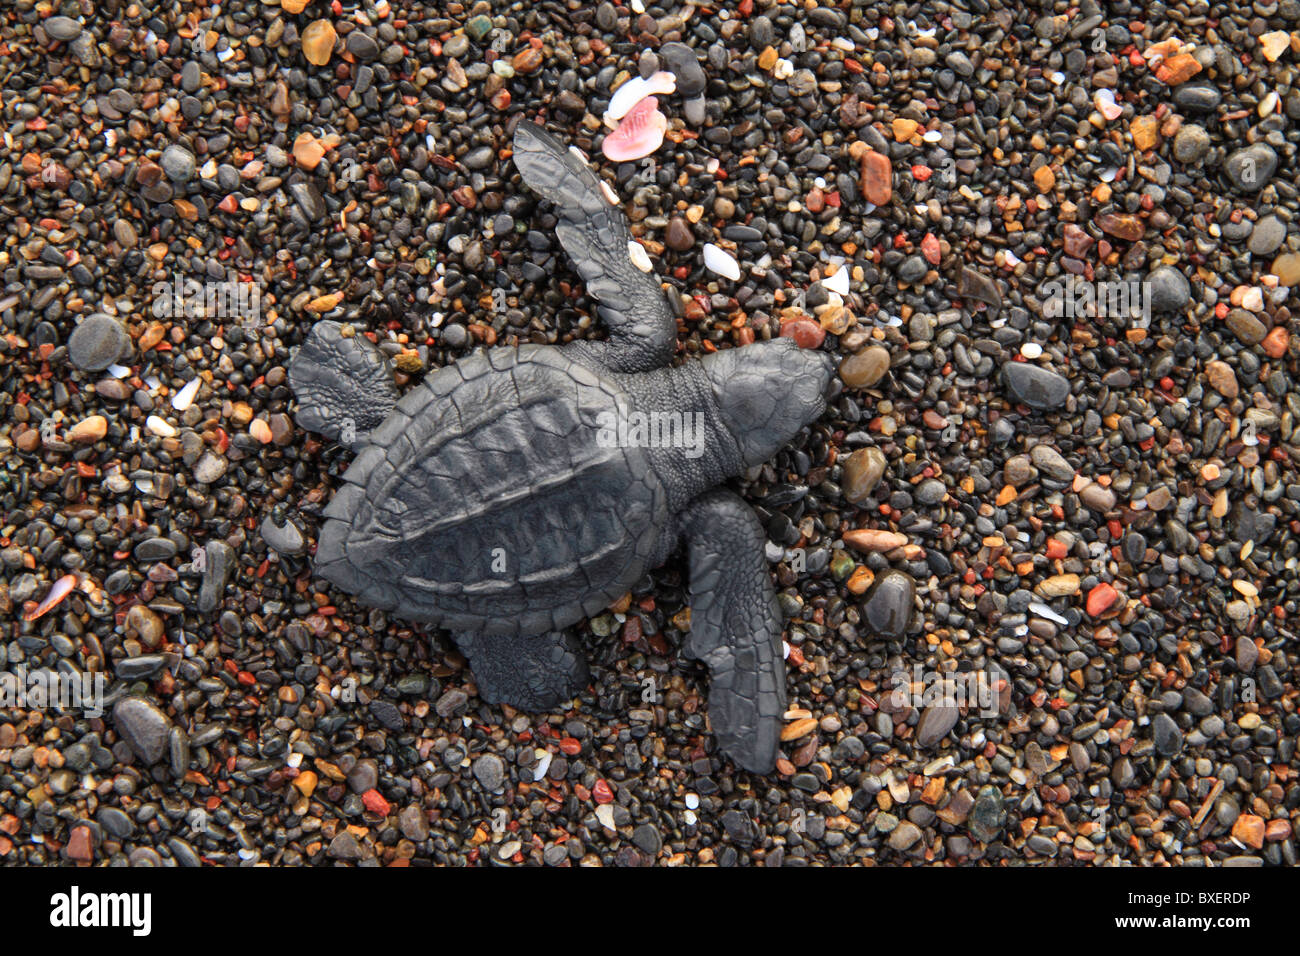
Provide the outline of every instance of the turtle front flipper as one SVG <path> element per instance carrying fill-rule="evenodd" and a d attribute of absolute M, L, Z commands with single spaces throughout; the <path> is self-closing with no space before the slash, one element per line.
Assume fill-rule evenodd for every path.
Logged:
<path fill-rule="evenodd" d="M 390 363 L 373 343 L 363 335 L 334 321 L 320 321 L 314 326 L 288 366 L 288 379 L 299 405 L 296 418 L 299 425 L 353 448 L 366 443 L 368 433 L 386 419 L 399 399 Z"/>
<path fill-rule="evenodd" d="M 681 515 L 690 566 L 691 622 L 684 650 L 689 657 L 702 660 L 710 669 L 709 720 L 721 749 L 741 767 L 755 773 L 770 773 L 777 757 L 781 718 L 786 708 L 785 667 L 782 650 L 782 619 L 764 556 L 764 532 L 753 510 L 735 493 L 719 489 L 697 497 Z"/>
<path fill-rule="evenodd" d="M 556 233 L 591 295 L 600 302 L 599 314 L 612 331 L 607 363 L 621 371 L 634 372 L 664 367 L 670 362 L 676 347 L 676 322 L 656 275 L 637 266 L 632 255 L 631 238 L 624 215 L 608 197 L 595 173 L 577 155 L 536 124 L 521 120 L 513 137 L 514 159 L 526 184 L 541 196 L 555 204 L 560 219 Z"/>
<path fill-rule="evenodd" d="M 560 630 L 538 635 L 514 636 L 474 634 L 453 634 L 453 641 L 467 659 L 481 698 L 492 704 L 504 704 L 531 713 L 548 711 L 577 695 L 590 682 L 589 672 L 583 651 L 575 635 Z"/>

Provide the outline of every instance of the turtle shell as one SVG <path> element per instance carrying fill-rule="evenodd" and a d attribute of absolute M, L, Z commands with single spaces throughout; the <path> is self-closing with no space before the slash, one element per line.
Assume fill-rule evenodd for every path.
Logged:
<path fill-rule="evenodd" d="M 582 367 L 556 347 L 529 346 L 481 352 L 440 370 L 402 399 L 344 475 L 345 484 L 327 507 L 316 556 L 318 573 L 364 602 L 406 618 L 429 621 L 456 630 L 503 634 L 527 634 L 562 628 L 601 610 L 626 592 L 650 566 L 669 522 L 668 498 L 643 449 L 601 443 L 598 415 L 627 409 L 630 400 L 619 384 Z"/>

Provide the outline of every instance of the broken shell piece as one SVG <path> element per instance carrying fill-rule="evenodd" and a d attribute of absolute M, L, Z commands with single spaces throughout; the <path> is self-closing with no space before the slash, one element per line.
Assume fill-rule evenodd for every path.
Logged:
<path fill-rule="evenodd" d="M 733 281 L 738 281 L 741 277 L 741 272 L 737 261 L 729 254 L 718 246 L 712 243 L 706 243 L 703 248 L 703 257 L 705 266 L 711 271 Z"/>
<path fill-rule="evenodd" d="M 841 265 L 836 271 L 822 280 L 822 285 L 827 291 L 836 293 L 842 296 L 849 294 L 849 277 L 847 269 Z"/>
<path fill-rule="evenodd" d="M 61 602 L 73 589 L 78 581 L 74 574 L 67 574 L 58 579 L 53 585 L 45 598 L 33 609 L 23 615 L 24 621 L 35 621 Z"/>
<path fill-rule="evenodd" d="M 662 144 L 668 125 L 666 117 L 657 109 L 658 101 L 656 97 L 650 96 L 638 102 L 622 120 L 614 131 L 606 136 L 602 143 L 602 150 L 608 159 L 618 162 L 631 161 L 650 155 Z"/>
<path fill-rule="evenodd" d="M 1094 97 L 1094 105 L 1108 121 L 1116 119 L 1122 115 L 1123 109 L 1115 103 L 1113 91 L 1104 88 L 1097 91 Z"/>
<path fill-rule="evenodd" d="M 629 258 L 636 267 L 643 272 L 648 273 L 652 272 L 653 266 L 645 249 L 640 243 L 635 240 L 628 240 L 628 247 Z"/>
<path fill-rule="evenodd" d="M 150 432 L 162 438 L 173 437 L 177 434 L 176 430 L 172 425 L 162 418 L 156 415 L 151 415 L 146 420 L 146 425 Z"/>
<path fill-rule="evenodd" d="M 600 186 L 605 197 L 610 204 L 616 206 L 620 205 L 618 197 L 609 185 L 604 180 L 600 180 Z"/>
<path fill-rule="evenodd" d="M 671 94 L 676 90 L 676 79 L 673 74 L 665 71 L 658 71 L 648 78 L 635 76 L 623 83 L 614 93 L 605 114 L 606 120 L 617 120 L 623 118 L 642 100 L 649 96 Z"/>
<path fill-rule="evenodd" d="M 181 389 L 172 399 L 173 408 L 182 412 L 189 408 L 192 404 L 201 384 L 200 378 L 194 378 L 187 383 Z"/>

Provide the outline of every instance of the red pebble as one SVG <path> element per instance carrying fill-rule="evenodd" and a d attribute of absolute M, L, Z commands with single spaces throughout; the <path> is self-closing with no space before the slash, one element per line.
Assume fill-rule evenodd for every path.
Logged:
<path fill-rule="evenodd" d="M 387 816 L 391 810 L 391 805 L 382 795 L 377 789 L 372 788 L 362 795 L 362 801 L 367 810 L 382 816 Z"/>
<path fill-rule="evenodd" d="M 1086 600 L 1086 609 L 1088 614 L 1093 617 L 1100 617 L 1113 607 L 1120 597 L 1114 586 L 1104 582 L 1095 586 L 1089 593 Z"/>
<path fill-rule="evenodd" d="M 793 338 L 800 348 L 815 349 L 821 345 L 827 332 L 817 323 L 808 319 L 797 319 L 783 323 L 780 333 L 781 337 Z"/>

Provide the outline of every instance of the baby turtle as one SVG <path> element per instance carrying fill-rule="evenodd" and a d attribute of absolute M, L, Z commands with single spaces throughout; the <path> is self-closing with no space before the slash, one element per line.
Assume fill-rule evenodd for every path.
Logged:
<path fill-rule="evenodd" d="M 448 629 L 467 660 L 482 698 L 532 712 L 549 710 L 588 684 L 588 670 L 571 626 L 611 605 L 683 543 L 690 563 L 691 621 L 684 651 L 710 668 L 709 721 L 723 751 L 748 771 L 769 772 L 774 765 L 786 701 L 781 618 L 765 557 L 765 533 L 752 509 L 719 484 L 768 459 L 822 413 L 833 366 L 828 354 L 802 350 L 785 338 L 717 352 L 673 368 L 677 324 L 658 280 L 635 259 L 626 222 L 586 163 L 540 127 L 524 121 L 514 134 L 514 159 L 527 185 L 555 205 L 557 235 L 598 306 L 610 340 L 480 351 L 436 371 L 399 399 L 388 361 L 368 339 L 335 322 L 319 321 L 291 362 L 288 373 L 302 426 L 349 445 L 357 454 L 326 510 L 315 556 L 316 573 L 368 605 Z"/>

